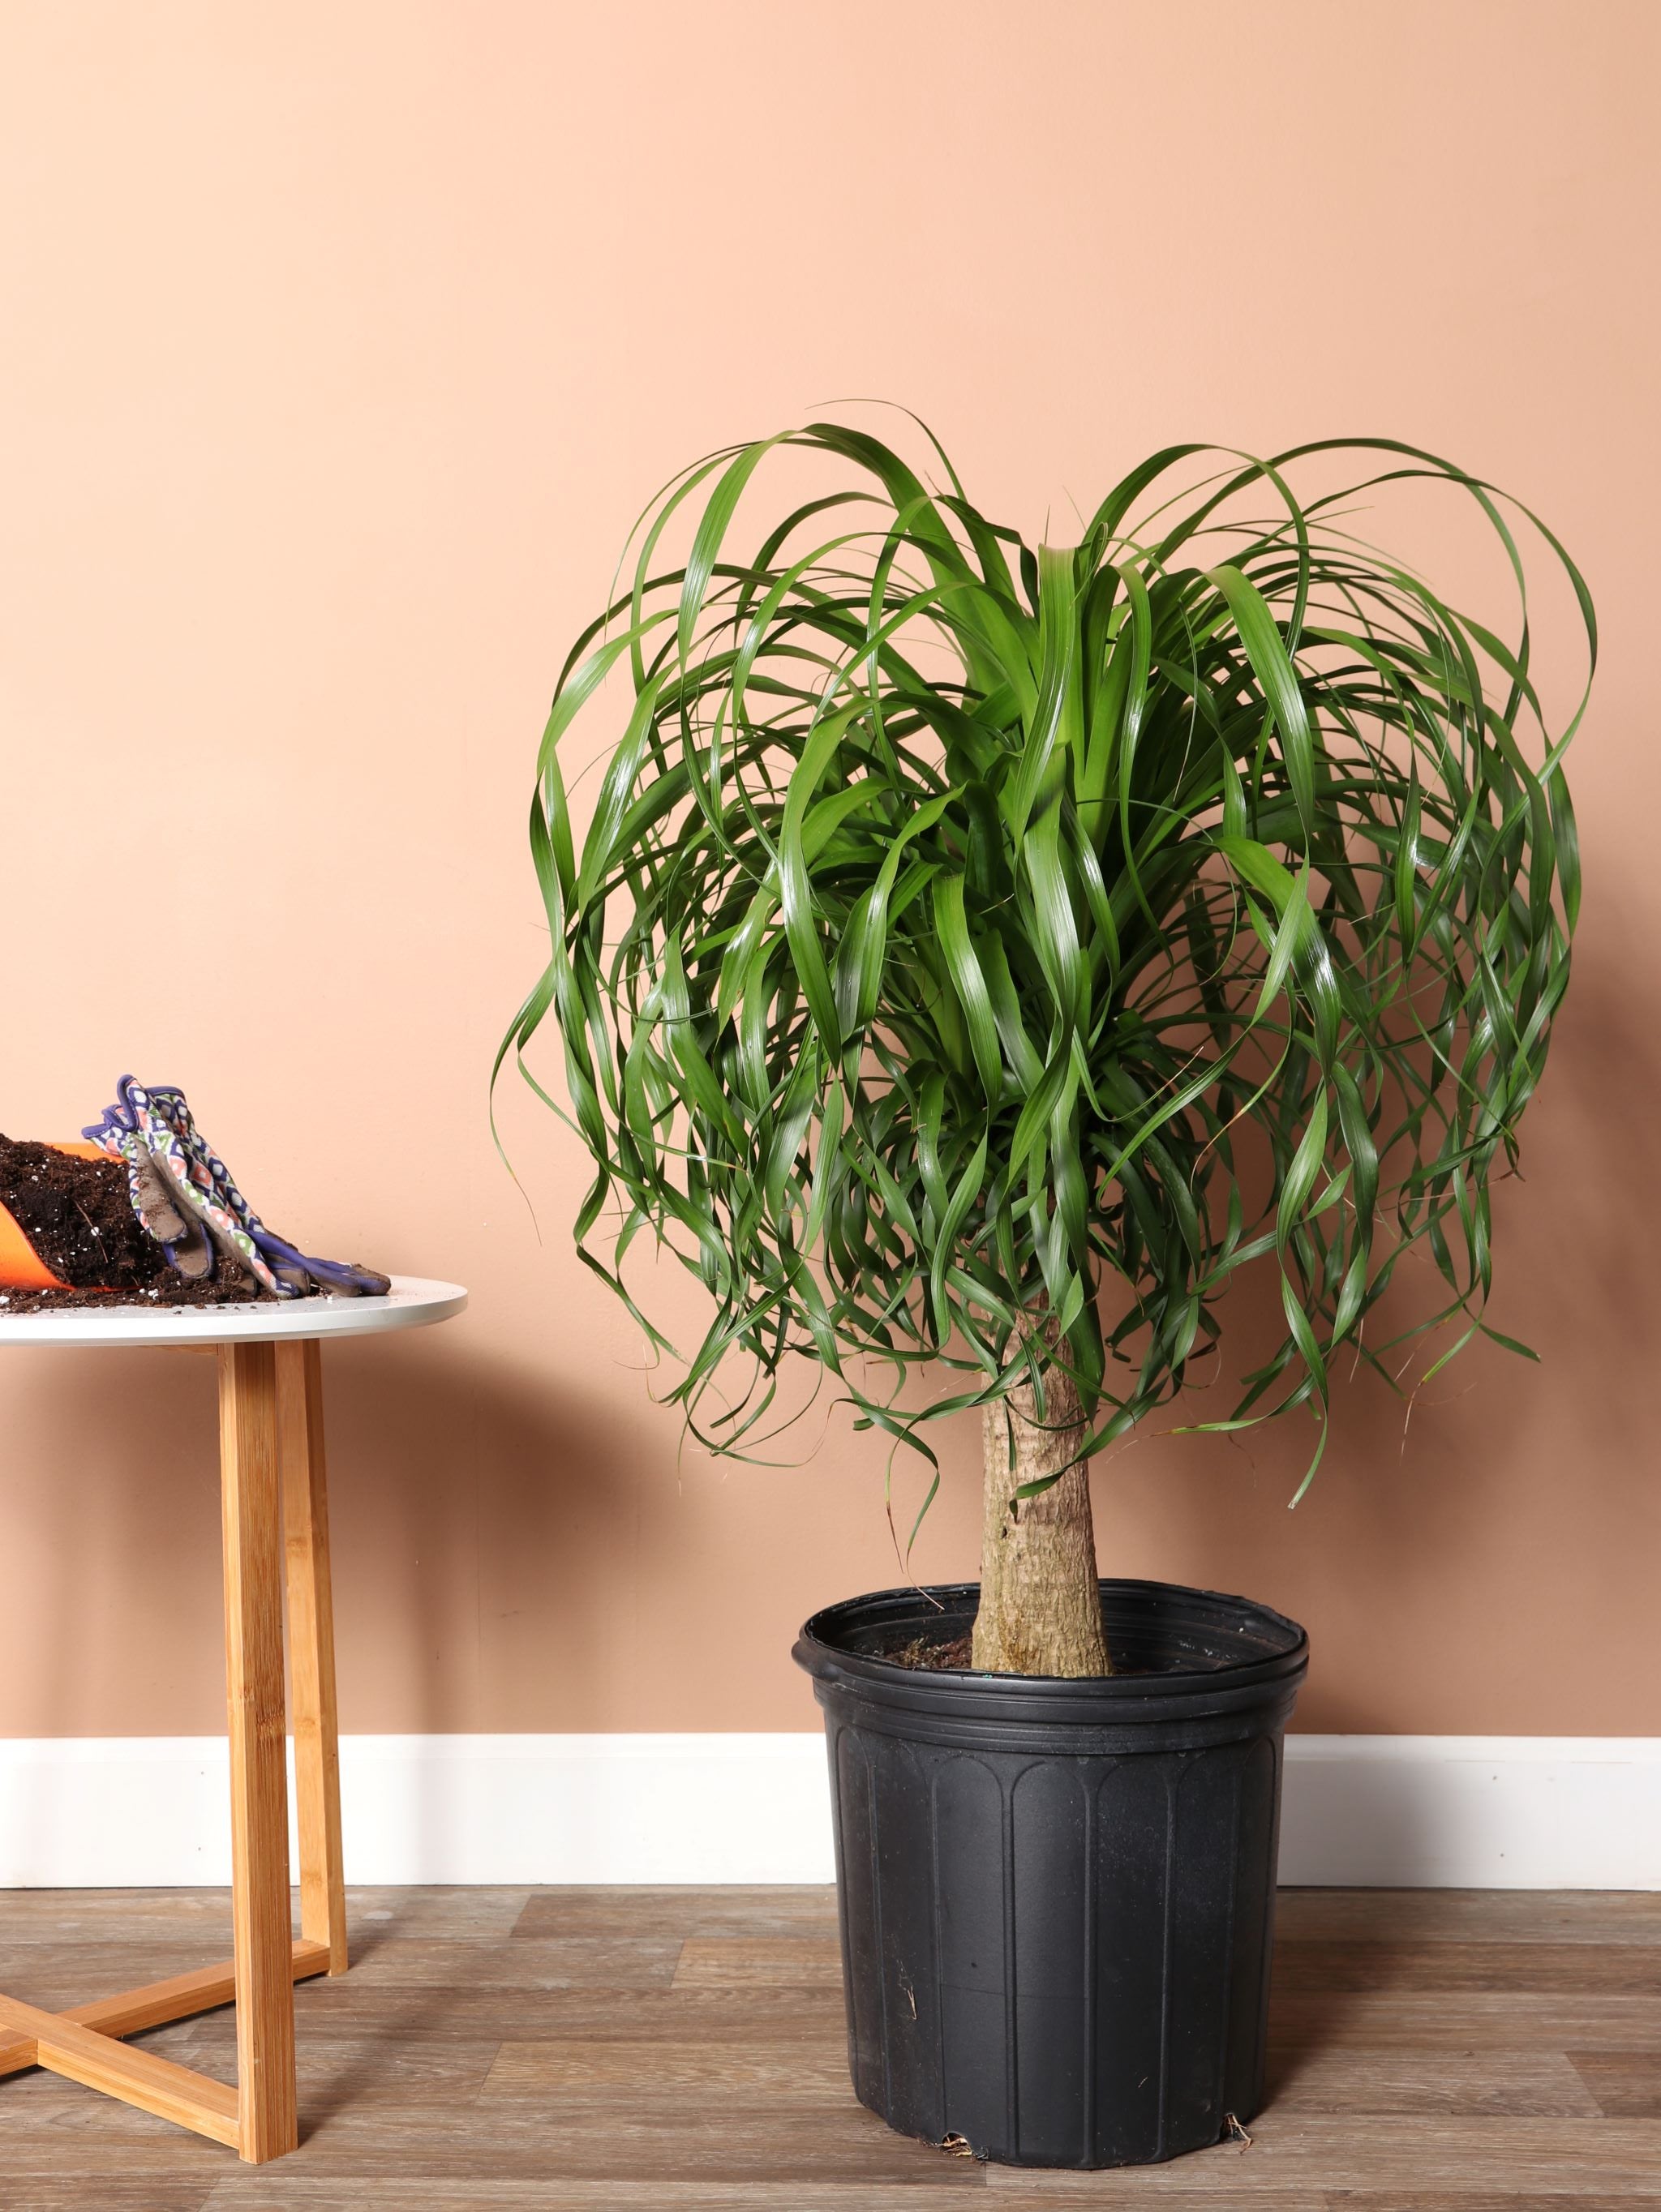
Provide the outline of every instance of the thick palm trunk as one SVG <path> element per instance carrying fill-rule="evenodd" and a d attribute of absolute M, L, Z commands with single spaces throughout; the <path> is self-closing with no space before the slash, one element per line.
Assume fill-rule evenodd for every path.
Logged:
<path fill-rule="evenodd" d="M 1037 1421 L 1031 1388 L 1019 1387 L 1005 1402 L 983 1408 L 984 1503 L 981 1599 L 973 1633 L 972 1664 L 987 1671 L 1066 1677 L 1100 1675 L 1111 1672 L 1103 1633 L 1086 1463 L 1074 1464 L 1039 1496 L 1011 1503 L 1013 1491 L 1066 1465 L 1082 1437 L 1079 1399 L 1068 1377 L 1052 1366 L 1046 1373 L 1043 1419 Z"/>

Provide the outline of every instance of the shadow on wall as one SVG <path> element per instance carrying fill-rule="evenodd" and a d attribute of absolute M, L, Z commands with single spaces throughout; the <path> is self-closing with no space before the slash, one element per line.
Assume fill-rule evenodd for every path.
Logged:
<path fill-rule="evenodd" d="M 1536 1347 L 1555 1358 L 1558 1330 L 1572 1351 L 1559 1394 L 1603 1414 L 1603 1425 L 1646 1453 L 1653 1452 L 1653 1401 L 1647 1387 L 1661 1328 L 1661 1276 L 1652 1238 L 1657 1195 L 1661 1190 L 1661 1027 L 1655 1003 L 1635 1003 L 1629 976 L 1577 951 L 1573 984 L 1536 1108 L 1525 1133 L 1524 1171 L 1529 1194 L 1515 1206 L 1516 1248 L 1500 1255 L 1530 1309 L 1547 1320 L 1555 1337 Z"/>
<path fill-rule="evenodd" d="M 1632 1665 L 1631 1622 L 1652 1610 L 1661 1532 L 1650 1373 L 1661 1328 L 1661 1275 L 1647 1251 L 1647 1222 L 1661 1179 L 1661 1039 L 1610 968 L 1583 957 L 1546 1079 L 1524 1130 L 1524 1176 L 1494 1185 L 1495 1326 L 1539 1352 L 1537 1366 L 1479 1340 L 1407 1405 L 1346 1358 L 1336 1363 L 1331 1434 L 1323 1467 L 1297 1511 L 1287 1513 L 1313 1444 L 1311 1425 L 1297 1413 L 1238 1439 L 1148 1433 L 1097 1471 L 1098 1528 L 1104 1559 L 1118 1568 L 1250 1593 L 1306 1622 L 1317 1657 L 1298 1715 L 1301 1728 L 1335 1732 L 1652 1734 L 1661 1728 L 1661 1677 Z M 1226 1314 L 1231 1371 L 1269 1349 L 1280 1330 L 1275 1274 L 1265 1267 L 1244 1281 Z M 1408 1389 L 1430 1360 L 1421 1343 L 1396 1352 Z M 1208 1392 L 1198 1417 L 1226 1415 L 1230 1392 Z M 1428 1260 L 1409 1263 L 1427 1286 L 1438 1280 Z M 1611 1662 L 1589 1692 L 1600 1654 Z"/>
<path fill-rule="evenodd" d="M 1403 1406 L 1372 1377 L 1340 1382 L 1325 1466 L 1295 1514 L 1285 1511 L 1311 1449 L 1311 1426 L 1297 1415 L 1238 1441 L 1148 1432 L 1095 1470 L 1104 1568 L 1246 1592 L 1305 1621 L 1317 1655 L 1299 1723 L 1314 1730 L 1654 1735 L 1661 1727 L 1654 1674 L 1633 1666 L 1631 1624 L 1651 1613 L 1661 1528 L 1651 1376 L 1661 1306 L 1646 1228 L 1661 1178 L 1661 1042 L 1611 968 L 1584 958 L 1545 1085 L 1526 1128 L 1527 1184 L 1496 1188 L 1497 1326 L 1537 1346 L 1538 1368 L 1478 1344 L 1419 1396 L 1403 1449 Z M 331 1348 L 326 1378 L 344 1722 L 355 1732 L 812 1727 L 814 1715 L 787 1656 L 795 1625 L 818 1602 L 898 1579 L 881 1517 L 881 1450 L 836 1430 L 821 1456 L 800 1471 L 727 1476 L 693 1460 L 677 1475 L 678 1425 L 636 1368 L 603 1364 L 591 1333 L 562 1331 L 551 1268 L 546 1299 L 508 1301 L 488 1282 L 470 1314 L 439 1330 Z M 20 1735 L 219 1733 L 224 1725 L 212 1363 L 169 1353 L 5 1355 L 6 1452 L 0 1455 L 0 1731 Z M 973 1571 L 979 1445 L 971 1417 L 943 1445 L 946 1482 L 916 1554 L 925 1580 Z M 1275 1278 L 1267 1267 L 1230 1303 L 1231 1362 L 1241 1364 L 1275 1332 Z M 1198 1413 L 1226 1411 L 1220 1389 Z"/>
<path fill-rule="evenodd" d="M 350 1652 L 353 1728 L 363 1730 L 591 1730 L 631 1724 L 626 1715 L 636 1674 L 634 1589 L 642 1565 L 642 1484 L 669 1478 L 673 1436 L 642 1431 L 654 1409 L 617 1376 L 614 1399 L 551 1372 L 544 1379 L 480 1348 L 478 1321 L 467 1317 L 448 1343 L 341 1346 L 327 1382 L 330 1448 L 341 1473 L 331 1482 L 344 1684 Z"/>
<path fill-rule="evenodd" d="M 514 1370 L 473 1344 L 444 1345 L 436 1332 L 330 1347 L 325 1364 L 343 1724 L 366 1732 L 606 1727 L 620 1686 L 619 1628 L 634 1613 L 617 1598 L 638 1544 L 639 1450 L 631 1450 L 629 1408 Z M 223 1732 L 223 1669 L 214 1362 L 170 1352 L 42 1352 L 7 1353 L 3 1379 L 11 1419 L 0 1493 L 11 1535 L 0 1622 L 0 1733 L 27 1736 Z"/>

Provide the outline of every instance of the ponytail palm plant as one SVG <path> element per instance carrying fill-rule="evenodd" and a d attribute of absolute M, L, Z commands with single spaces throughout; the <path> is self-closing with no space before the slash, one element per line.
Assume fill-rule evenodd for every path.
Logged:
<path fill-rule="evenodd" d="M 1059 1676 L 1106 1673 L 1087 1460 L 1178 1393 L 1218 1337 L 1221 1295 L 1248 1264 L 1278 1279 L 1281 1334 L 1219 1429 L 1309 1408 L 1317 1465 L 1340 1346 L 1395 1379 L 1404 1337 L 1440 1328 L 1448 1356 L 1487 1328 L 1492 1174 L 1512 1159 L 1568 977 L 1579 871 L 1562 755 L 1581 710 L 1554 732 L 1531 678 L 1523 563 L 1504 502 L 1457 467 L 1389 441 L 1309 446 L 1262 461 L 1178 446 L 1154 455 L 1112 489 L 1071 544 L 1031 546 L 976 509 L 938 447 L 928 486 L 896 452 L 859 430 L 825 422 L 705 459 L 672 484 L 642 520 L 632 586 L 572 646 L 543 739 L 530 827 L 551 955 L 502 1048 L 520 1053 L 551 1016 L 563 1040 L 570 1115 L 598 1169 L 575 1227 L 587 1261 L 634 1308 L 621 1266 L 641 1232 L 678 1252 L 704 1285 L 709 1324 L 671 1394 L 707 1445 L 742 1451 L 766 1418 L 790 1354 L 828 1370 L 866 1423 L 934 1461 L 928 1425 L 977 1408 L 983 1423 L 985 1512 L 976 1667 Z M 1451 488 L 1494 533 L 1522 602 L 1509 641 L 1454 608 L 1362 536 L 1366 507 L 1402 483 Z M 581 833 L 562 765 L 572 724 L 610 676 L 628 711 Z M 793 448 L 836 471 L 833 486 L 745 532 L 759 474 Z M 1435 1295 L 1406 1303 L 1391 1281 L 1414 1251 Z M 1591 602 L 1557 540 L 1539 532 L 1566 573 L 1595 655 Z"/>

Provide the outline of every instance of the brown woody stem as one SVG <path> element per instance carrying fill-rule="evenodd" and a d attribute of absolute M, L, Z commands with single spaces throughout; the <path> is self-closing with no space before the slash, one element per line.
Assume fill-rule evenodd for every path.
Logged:
<path fill-rule="evenodd" d="M 983 1408 L 984 1510 L 980 1605 L 973 1632 L 972 1664 L 986 1671 L 1072 1678 L 1107 1674 L 1111 1669 L 1104 1637 L 1086 1462 L 1070 1464 L 1085 1430 L 1077 1393 L 1068 1376 L 1052 1364 L 1044 1373 L 1042 1415 L 1031 1384 L 1018 1385 L 1007 1400 Z M 1014 1499 L 1017 1489 L 1065 1468 L 1048 1488 L 1031 1498 Z"/>

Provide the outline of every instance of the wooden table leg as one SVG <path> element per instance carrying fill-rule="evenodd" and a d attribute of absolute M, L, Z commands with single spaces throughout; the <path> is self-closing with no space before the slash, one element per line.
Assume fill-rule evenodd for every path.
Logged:
<path fill-rule="evenodd" d="M 283 1481 L 302 1936 L 328 1948 L 330 1974 L 344 1973 L 348 1961 L 341 1833 L 337 1706 L 319 1342 L 313 1340 L 276 1346 L 278 1410 L 278 1445 Z"/>
<path fill-rule="evenodd" d="M 233 1904 L 238 2051 L 239 2145 L 241 2159 L 259 2164 L 297 2147 L 283 1650 L 283 1539 L 277 1451 L 277 1365 L 271 1343 L 238 1343 L 220 1347 L 219 1365 L 228 1718 L 232 1796 Z"/>

